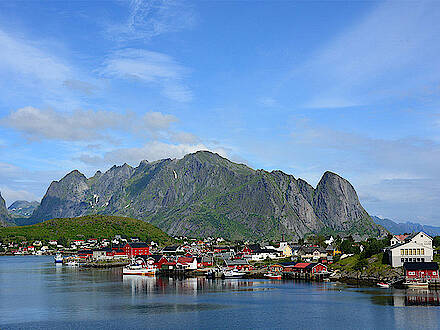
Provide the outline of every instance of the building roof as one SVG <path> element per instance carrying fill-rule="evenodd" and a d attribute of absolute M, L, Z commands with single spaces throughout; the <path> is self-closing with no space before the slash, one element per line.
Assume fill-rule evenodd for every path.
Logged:
<path fill-rule="evenodd" d="M 403 265 L 404 269 L 407 270 L 438 270 L 439 268 L 438 263 L 436 262 L 405 262 Z"/>
<path fill-rule="evenodd" d="M 226 266 L 230 266 L 245 265 L 249 265 L 248 261 L 245 259 L 235 259 L 233 260 L 225 260 L 225 262 Z"/>
<path fill-rule="evenodd" d="M 194 258 L 195 257 L 179 257 L 177 262 L 180 263 L 184 264 L 185 263 L 189 263 L 193 262 Z"/>
<path fill-rule="evenodd" d="M 165 247 L 164 247 L 162 251 L 165 252 L 176 252 L 179 247 L 180 246 L 167 246 Z"/>
<path fill-rule="evenodd" d="M 150 246 L 146 243 L 142 242 L 128 242 L 130 243 L 126 243 L 132 248 L 145 248 Z"/>
<path fill-rule="evenodd" d="M 312 263 L 298 263 L 293 267 L 298 268 L 305 268 L 311 264 Z"/>

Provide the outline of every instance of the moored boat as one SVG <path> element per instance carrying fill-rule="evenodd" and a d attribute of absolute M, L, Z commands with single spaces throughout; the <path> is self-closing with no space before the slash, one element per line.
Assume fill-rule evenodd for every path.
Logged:
<path fill-rule="evenodd" d="M 129 275 L 150 276 L 155 276 L 157 272 L 157 268 L 151 264 L 147 264 L 140 262 L 135 262 L 135 261 L 123 268 L 123 275 Z"/>
<path fill-rule="evenodd" d="M 280 280 L 282 279 L 282 275 L 281 274 L 267 273 L 268 274 L 264 274 L 264 276 L 270 279 L 275 279 Z"/>
<path fill-rule="evenodd" d="M 235 270 L 227 270 L 223 272 L 223 277 L 226 279 L 236 279 L 243 278 L 243 276 L 247 273 L 241 272 L 239 272 Z"/>
<path fill-rule="evenodd" d="M 403 283 L 403 285 L 407 288 L 425 289 L 429 287 L 429 283 L 424 281 L 408 281 Z"/>
<path fill-rule="evenodd" d="M 60 254 L 56 254 L 54 257 L 54 262 L 57 263 L 63 263 L 63 256 Z"/>
<path fill-rule="evenodd" d="M 377 287 L 378 286 L 381 288 L 390 288 L 390 284 L 382 282 L 377 283 Z"/>

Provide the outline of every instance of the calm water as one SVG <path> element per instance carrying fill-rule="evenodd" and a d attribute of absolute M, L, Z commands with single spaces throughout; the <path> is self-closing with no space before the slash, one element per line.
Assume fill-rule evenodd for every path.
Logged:
<path fill-rule="evenodd" d="M 436 329 L 440 327 L 440 312 L 438 292 L 406 292 L 402 290 L 387 290 L 371 288 L 354 288 L 328 283 L 305 283 L 262 280 L 220 280 L 216 281 L 201 279 L 174 280 L 142 278 L 122 278 L 120 270 L 82 270 L 54 265 L 51 257 L 24 256 L 20 257 L 0 257 L 0 329 L 19 328 L 99 328 L 167 328 L 180 329 L 253 328 L 356 329 L 429 328 Z"/>

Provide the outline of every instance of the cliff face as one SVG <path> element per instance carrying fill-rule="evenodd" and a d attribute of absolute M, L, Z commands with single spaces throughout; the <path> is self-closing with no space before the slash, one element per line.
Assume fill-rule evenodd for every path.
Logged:
<path fill-rule="evenodd" d="M 1 195 L 1 192 L 0 195 L 0 226 L 6 226 L 10 225 L 12 221 L 7 209 L 5 201 Z"/>
<path fill-rule="evenodd" d="M 370 221 L 368 215 L 359 203 L 356 193 L 349 183 L 335 174 L 326 172 L 316 190 L 305 181 L 279 171 L 268 172 L 260 170 L 254 170 L 242 164 L 237 164 L 210 152 L 199 152 L 185 156 L 179 160 L 166 159 L 150 163 L 144 160 L 136 169 L 126 165 L 113 167 L 105 173 L 98 172 L 90 179 L 75 170 L 59 181 L 51 184 L 39 207 L 31 217 L 36 220 L 45 220 L 57 217 L 70 217 L 97 213 L 129 216 L 145 220 L 174 235 L 211 235 L 237 239 L 248 238 L 252 239 L 279 238 L 283 235 L 300 237 L 308 233 L 321 231 L 327 228 L 338 231 L 350 231 L 375 234 L 379 233 L 379 228 Z"/>

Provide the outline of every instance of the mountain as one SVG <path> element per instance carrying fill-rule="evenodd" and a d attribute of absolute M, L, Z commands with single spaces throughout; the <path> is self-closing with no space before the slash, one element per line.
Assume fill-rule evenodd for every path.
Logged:
<path fill-rule="evenodd" d="M 288 237 L 301 237 L 308 233 L 331 232 L 343 232 L 377 235 L 383 232 L 383 228 L 374 223 L 359 202 L 356 192 L 349 182 L 336 174 L 329 172 L 325 173 L 315 189 L 305 181 L 279 171 L 254 170 L 242 164 L 234 163 L 216 154 L 204 150 L 188 155 L 181 159 L 165 159 L 153 162 L 143 161 L 135 168 L 128 165 L 114 166 L 104 173 L 99 171 L 89 179 L 77 170 L 71 172 L 59 181 L 52 182 L 40 204 L 31 217 L 35 222 L 60 217 L 72 217 L 90 214 L 107 214 L 128 216 L 144 220 L 153 224 L 172 235 L 210 236 L 221 236 L 231 239 L 250 239 L 255 240 Z"/>
<path fill-rule="evenodd" d="M 30 201 L 18 200 L 20 201 L 16 201 L 8 207 L 8 210 L 11 215 L 15 217 L 30 217 L 35 210 L 39 205 L 39 202 L 35 201 L 29 202 Z"/>
<path fill-rule="evenodd" d="M 11 217 L 6 207 L 6 205 L 5 201 L 1 195 L 1 192 L 0 194 L 0 227 L 10 225 L 12 221 Z"/>
<path fill-rule="evenodd" d="M 383 219 L 376 216 L 372 216 L 372 218 L 375 223 L 380 225 L 387 229 L 390 233 L 395 234 L 400 234 L 416 232 L 423 231 L 427 234 L 431 236 L 440 236 L 440 227 L 424 225 L 417 223 L 408 222 L 404 223 L 397 223 L 392 220 L 388 219 Z"/>
<path fill-rule="evenodd" d="M 168 235 L 154 226 L 143 221 L 124 217 L 109 216 L 101 215 L 90 215 L 85 217 L 52 219 L 44 222 L 28 226 L 0 228 L 0 240 L 6 240 L 13 241 L 25 239 L 31 242 L 35 240 L 52 240 L 63 241 L 71 239 L 106 238 L 112 238 L 116 235 L 122 235 L 126 237 L 138 237 L 143 241 L 152 241 L 162 244 L 172 243 L 173 239 Z"/>

